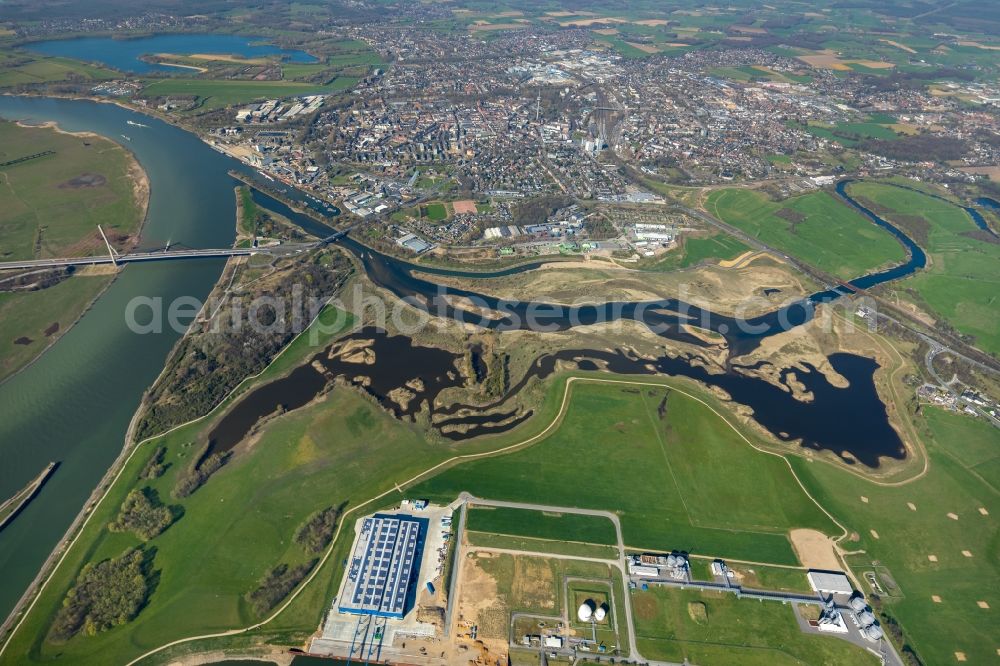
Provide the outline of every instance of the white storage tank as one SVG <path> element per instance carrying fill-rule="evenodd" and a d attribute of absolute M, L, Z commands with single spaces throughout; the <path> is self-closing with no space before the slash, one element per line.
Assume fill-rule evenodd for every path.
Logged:
<path fill-rule="evenodd" d="M 578 610 L 578 618 L 580 622 L 590 622 L 593 616 L 594 611 L 592 602 L 589 600 L 581 604 Z"/>
<path fill-rule="evenodd" d="M 883 637 L 883 632 L 880 626 L 876 624 L 872 624 L 863 630 L 865 635 L 869 640 L 876 641 Z"/>
<path fill-rule="evenodd" d="M 866 610 L 858 614 L 859 621 L 862 625 L 866 627 L 871 625 L 875 622 L 875 618 L 873 614 Z"/>
<path fill-rule="evenodd" d="M 603 604 L 597 608 L 594 614 L 594 620 L 597 622 L 604 622 L 607 612 L 605 603 Z"/>
<path fill-rule="evenodd" d="M 860 612 L 866 610 L 867 605 L 863 596 L 858 595 L 851 598 L 849 602 L 850 607 L 856 612 Z"/>

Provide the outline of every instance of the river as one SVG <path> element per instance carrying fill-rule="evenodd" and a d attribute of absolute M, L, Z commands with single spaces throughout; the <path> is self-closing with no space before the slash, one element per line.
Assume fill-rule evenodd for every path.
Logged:
<path fill-rule="evenodd" d="M 222 260 L 190 260 L 128 266 L 85 316 L 33 365 L 0 386 L 0 497 L 7 497 L 26 484 L 49 460 L 63 463 L 44 488 L 13 524 L 0 533 L 0 567 L 5 581 L 0 590 L 0 613 L 8 613 L 123 446 L 124 433 L 145 389 L 154 381 L 178 335 L 170 331 L 140 336 L 129 332 L 124 319 L 125 304 L 135 296 L 160 297 L 166 302 L 183 295 L 204 299 L 222 271 Z M 141 245 L 154 248 L 168 241 L 194 247 L 225 247 L 233 242 L 235 217 L 234 182 L 226 170 L 246 168 L 208 147 L 194 135 L 166 123 L 113 105 L 86 101 L 0 96 L 0 116 L 39 122 L 53 120 L 66 130 L 92 131 L 118 141 L 133 151 L 150 178 L 151 194 Z M 870 382 L 876 365 L 867 359 L 842 355 L 830 361 L 861 390 L 832 390 L 815 369 L 799 376 L 817 396 L 808 406 L 778 395 L 782 390 L 766 392 L 762 380 L 724 379 L 710 381 L 756 405 L 761 423 L 784 440 L 802 436 L 811 448 L 827 448 L 870 465 L 878 455 L 905 456 Z M 481 320 L 485 326 L 509 331 L 529 305 L 541 305 L 545 321 L 560 329 L 605 318 L 626 317 L 663 327 L 663 337 L 701 345 L 705 342 L 683 330 L 687 318 L 676 313 L 688 306 L 672 298 L 650 303 L 623 303 L 573 309 L 541 304 L 512 305 L 472 292 L 450 289 L 451 293 L 471 296 L 504 313 L 504 318 Z M 687 309 L 694 322 L 726 337 L 733 355 L 752 349 L 765 337 L 810 320 L 814 303 L 839 297 L 839 289 L 816 294 L 751 321 L 762 328 L 752 334 L 737 330 L 734 319 L 697 308 Z M 491 275 L 420 267 L 386 256 L 347 240 L 344 246 L 360 257 L 371 279 L 401 297 L 419 295 L 437 299 L 438 286 L 414 272 L 456 275 Z M 257 199 L 321 236 L 330 229 L 257 192 Z M 707 373 L 681 359 L 657 361 L 658 372 L 706 380 Z M 849 443 L 860 421 L 887 440 L 865 452 Z M 610 370 L 642 372 L 641 363 L 603 359 Z M 915 246 L 904 272 L 882 271 L 875 283 L 917 270 Z M 477 319 L 439 301 L 437 314 Z M 823 435 L 821 426 L 839 421 L 845 422 L 830 436 Z M 491 273 L 498 276 L 537 267 L 524 266 Z M 474 416 L 470 424 L 490 430 L 487 422 Z M 304 201 L 302 194 L 290 191 L 289 196 Z M 127 126 L 128 119 L 147 127 Z M 851 283 L 862 287 L 863 277 Z"/>
<path fill-rule="evenodd" d="M 172 332 L 140 336 L 130 333 L 124 319 L 125 304 L 135 296 L 157 296 L 167 301 L 185 294 L 205 298 L 222 271 L 223 260 L 195 260 L 128 266 L 82 319 L 36 362 L 0 386 L 0 498 L 11 496 L 51 460 L 62 464 L 43 489 L 12 524 L 0 532 L 0 568 L 4 578 L 0 590 L 0 615 L 6 616 L 122 448 L 124 433 L 143 393 L 163 367 L 166 356 L 178 336 Z M 210 149 L 195 136 L 163 122 L 113 105 L 83 101 L 0 96 L 0 117 L 58 122 L 64 130 L 96 132 L 117 141 L 132 151 L 149 176 L 151 191 L 147 218 L 142 235 L 142 246 L 161 246 L 169 240 L 195 247 L 226 247 L 233 243 L 235 218 L 234 180 L 226 174 L 233 161 Z M 125 125 L 127 120 L 148 125 L 144 128 Z M 120 139 L 127 132 L 132 141 Z"/>

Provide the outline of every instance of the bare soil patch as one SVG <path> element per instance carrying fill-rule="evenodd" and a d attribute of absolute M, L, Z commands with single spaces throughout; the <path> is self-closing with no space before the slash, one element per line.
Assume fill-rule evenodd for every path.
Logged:
<path fill-rule="evenodd" d="M 835 542 L 826 535 L 815 530 L 801 528 L 791 530 L 789 534 L 794 549 L 800 561 L 805 568 L 827 570 L 838 570 L 842 568 L 835 552 Z"/>

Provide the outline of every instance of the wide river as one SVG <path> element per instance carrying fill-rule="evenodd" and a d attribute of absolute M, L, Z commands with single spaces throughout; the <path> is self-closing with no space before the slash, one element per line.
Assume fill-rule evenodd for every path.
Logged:
<path fill-rule="evenodd" d="M 122 448 L 127 427 L 145 389 L 154 381 L 178 335 L 170 331 L 138 336 L 127 329 L 124 312 L 133 297 L 159 297 L 166 303 L 182 295 L 204 299 L 222 271 L 222 260 L 193 260 L 129 265 L 84 317 L 33 365 L 0 386 L 0 499 L 10 496 L 35 476 L 50 461 L 61 461 L 61 466 L 20 516 L 0 533 L 0 568 L 5 583 L 0 587 L 0 617 L 7 615 Z M 169 241 L 197 248 L 230 246 L 234 237 L 235 201 L 229 169 L 247 170 L 241 164 L 214 151 L 194 135 L 163 122 L 113 105 L 77 100 L 0 96 L 0 117 L 38 122 L 55 121 L 66 130 L 94 132 L 116 140 L 132 150 L 150 177 L 151 195 L 142 244 L 153 248 Z M 790 400 L 782 389 L 751 383 L 737 374 L 714 378 L 680 360 L 662 359 L 656 367 L 659 373 L 688 376 L 726 389 L 737 402 L 753 406 L 762 425 L 786 440 L 801 436 L 807 447 L 849 450 L 859 431 L 877 433 L 878 447 L 866 452 L 877 463 L 878 454 L 900 458 L 905 454 L 870 380 L 876 366 L 871 360 L 840 354 L 834 365 L 852 381 L 852 389 L 832 389 L 817 372 L 811 387 L 817 398 L 810 405 Z M 833 290 L 815 294 L 781 311 L 756 318 L 764 331 L 746 336 L 733 330 L 729 318 L 695 308 L 698 324 L 724 334 L 733 353 L 750 350 L 763 338 L 809 320 L 813 303 L 831 300 L 842 292 Z M 584 325 L 596 319 L 635 318 L 650 324 L 669 323 L 663 337 L 697 343 L 699 339 L 683 331 L 684 318 L 673 313 L 685 304 L 670 299 L 649 304 L 623 304 L 611 315 L 595 307 L 573 314 L 560 307 L 545 306 L 556 328 L 568 328 L 567 315 L 576 314 Z M 345 245 L 360 257 L 371 279 L 402 297 L 420 295 L 434 299 L 436 286 L 413 272 L 463 274 L 459 271 L 415 267 L 346 241 Z M 913 272 L 924 265 L 923 252 L 886 221 L 872 217 L 907 246 L 910 255 L 905 265 L 851 282 L 865 288 Z M 266 202 L 319 236 L 330 229 L 271 200 Z M 644 364 L 608 357 L 608 369 L 631 373 L 647 371 Z M 492 309 L 518 314 L 495 299 L 453 289 L 453 293 L 477 297 Z M 833 422 L 846 413 L 855 414 L 854 427 L 836 429 Z M 518 327 L 506 317 L 481 323 L 501 330 Z M 441 316 L 455 316 L 454 307 L 441 306 Z M 300 192 L 286 193 L 307 206 Z M 494 273 L 501 274 L 534 268 L 530 266 Z"/>
<path fill-rule="evenodd" d="M 0 386 L 0 497 L 8 498 L 52 460 L 62 463 L 43 489 L 12 524 L 0 532 L 0 616 L 6 616 L 122 448 L 124 433 L 145 389 L 154 381 L 178 335 L 172 332 L 139 336 L 127 330 L 124 314 L 126 303 L 135 296 L 162 297 L 165 302 L 183 295 L 205 298 L 220 274 L 223 260 L 198 260 L 129 265 L 88 313 L 36 362 Z M 84 101 L 0 96 L 0 114 L 3 118 L 58 122 L 64 130 L 94 132 L 116 140 L 132 150 L 150 178 L 151 190 L 148 215 L 142 236 L 145 246 L 161 246 L 169 240 L 195 247 L 227 247 L 233 243 L 235 218 L 234 181 L 226 173 L 235 163 L 207 146 L 194 135 L 160 121 L 112 105 Z M 126 125 L 128 119 L 148 126 L 144 129 Z M 129 142 L 120 138 L 124 132 L 133 139 Z"/>

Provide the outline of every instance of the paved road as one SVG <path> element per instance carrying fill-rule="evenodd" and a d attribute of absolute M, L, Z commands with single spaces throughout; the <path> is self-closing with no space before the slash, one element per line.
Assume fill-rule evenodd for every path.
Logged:
<path fill-rule="evenodd" d="M 588 515 L 606 518 L 615 526 L 618 552 L 617 560 L 499 548 L 481 548 L 486 551 L 559 559 L 567 559 L 597 562 L 615 566 L 621 571 L 626 595 L 623 601 L 630 652 L 628 660 L 644 663 L 650 666 L 681 666 L 672 663 L 648 660 L 642 657 L 637 648 L 637 642 L 628 585 L 631 580 L 638 585 L 645 583 L 675 587 L 728 592 L 744 597 L 785 603 L 818 605 L 822 603 L 819 596 L 751 589 L 717 583 L 681 581 L 669 579 L 629 576 L 623 537 L 619 517 L 615 513 L 606 511 L 477 498 L 469 493 L 463 491 L 458 498 L 458 503 L 494 507 L 532 510 L 553 513 Z M 874 644 L 852 631 L 847 637 L 838 636 L 863 648 L 876 652 L 873 647 L 878 644 L 886 663 L 892 666 L 903 666 L 902 661 L 892 645 L 884 640 Z M 838 604 L 838 608 L 845 614 L 845 620 L 849 620 L 848 614 L 854 613 L 846 606 Z M 461 539 L 461 530 L 456 537 Z M 814 633 L 810 628 L 808 633 Z"/>
<path fill-rule="evenodd" d="M 119 255 L 112 259 L 110 255 L 26 260 L 18 261 L 0 262 L 0 270 L 7 270 L 95 265 L 118 264 L 157 261 L 206 258 L 225 258 L 237 256 L 248 256 L 256 254 L 265 254 L 283 256 L 299 253 L 314 246 L 313 244 L 290 244 L 266 247 L 248 248 L 230 248 L 141 252 Z"/>
<path fill-rule="evenodd" d="M 566 507 L 559 507 L 539 504 L 482 499 L 465 492 L 459 496 L 460 501 L 477 505 L 504 508 L 522 509 L 553 513 L 586 515 L 606 518 L 611 521 L 615 529 L 618 553 L 618 560 L 602 560 L 598 558 L 582 558 L 565 556 L 569 559 L 592 559 L 600 562 L 612 564 L 618 568 L 622 575 L 623 585 L 627 587 L 628 573 L 625 548 L 619 517 L 613 512 L 589 509 Z M 626 619 L 626 628 L 629 641 L 629 652 L 628 659 L 632 661 L 647 661 L 638 653 L 634 621 L 632 614 L 632 604 L 625 589 L 626 597 L 623 601 Z M 560 557 L 546 553 L 544 557 Z"/>

